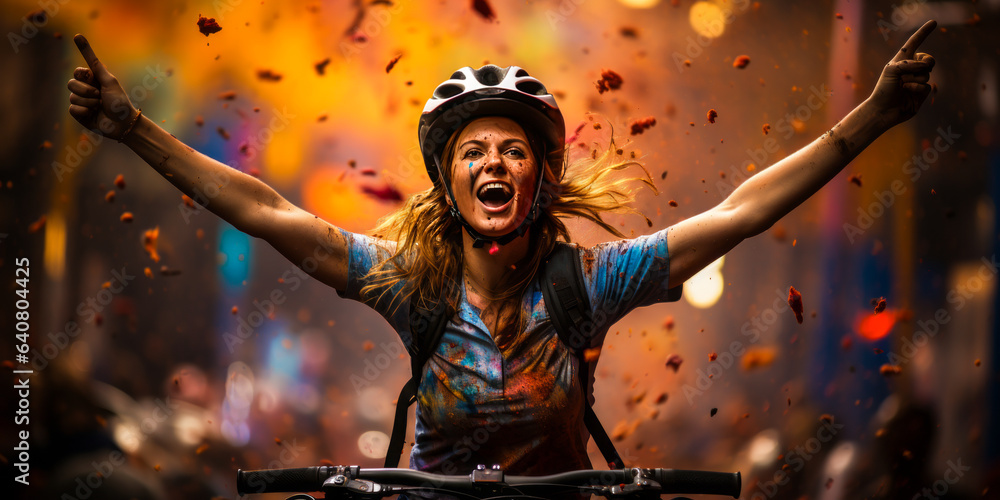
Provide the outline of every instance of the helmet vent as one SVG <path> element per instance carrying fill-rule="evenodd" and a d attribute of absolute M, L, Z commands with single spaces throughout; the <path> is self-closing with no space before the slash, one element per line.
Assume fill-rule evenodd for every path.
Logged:
<path fill-rule="evenodd" d="M 466 79 L 466 78 L 465 74 L 461 71 L 456 71 L 451 75 L 450 79 L 455 79 L 462 80 Z"/>
<path fill-rule="evenodd" d="M 525 77 L 529 76 L 529 75 L 526 70 L 522 69 L 518 69 L 518 70 L 515 75 L 517 77 Z"/>
<path fill-rule="evenodd" d="M 440 99 L 445 99 L 453 97 L 463 92 L 465 89 L 463 85 L 454 83 L 446 83 L 438 86 L 434 93 L 434 97 Z"/>
<path fill-rule="evenodd" d="M 505 70 L 495 65 L 489 64 L 491 65 L 485 65 L 474 72 L 477 79 L 481 84 L 489 86 L 496 86 L 502 81 L 505 75 Z"/>
<path fill-rule="evenodd" d="M 539 81 L 532 79 L 528 80 L 523 80 L 516 83 L 516 88 L 522 92 L 531 95 L 546 95 L 548 93 L 544 86 Z"/>

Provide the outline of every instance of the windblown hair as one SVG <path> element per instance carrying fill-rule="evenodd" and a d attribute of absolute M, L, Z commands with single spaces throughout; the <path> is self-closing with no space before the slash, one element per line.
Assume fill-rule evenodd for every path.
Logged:
<path fill-rule="evenodd" d="M 530 230 L 531 248 L 538 249 L 520 264 L 500 290 L 489 291 L 486 298 L 502 301 L 500 311 L 497 344 L 502 350 L 522 328 L 526 315 L 520 306 L 520 297 L 537 272 L 542 261 L 555 247 L 558 240 L 570 242 L 564 218 L 579 217 L 588 219 L 616 237 L 625 238 L 622 233 L 601 216 L 605 212 L 641 214 L 629 205 L 635 200 L 630 184 L 639 181 L 656 191 L 648 171 L 638 160 L 624 158 L 624 151 L 615 145 L 613 130 L 608 145 L 602 152 L 595 149 L 592 154 L 570 162 L 568 148 L 547 153 L 537 221 Z M 367 285 L 360 291 L 364 300 L 375 300 L 403 281 L 402 293 L 394 296 L 391 307 L 397 307 L 408 298 L 422 307 L 431 308 L 441 300 L 446 302 L 449 311 L 457 310 L 463 277 L 462 225 L 451 216 L 443 181 L 432 188 L 411 196 L 401 208 L 381 219 L 371 235 L 396 243 L 388 245 L 367 276 Z M 464 124 L 451 136 L 444 149 L 442 161 L 444 182 L 450 182 L 452 162 Z M 615 172 L 637 165 L 644 173 L 643 177 L 623 178 Z"/>

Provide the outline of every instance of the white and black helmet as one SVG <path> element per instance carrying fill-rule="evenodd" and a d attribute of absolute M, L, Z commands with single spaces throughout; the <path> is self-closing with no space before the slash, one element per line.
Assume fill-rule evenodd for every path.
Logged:
<path fill-rule="evenodd" d="M 528 135 L 536 159 L 541 169 L 548 152 L 563 151 L 565 140 L 565 122 L 554 98 L 540 81 L 532 77 L 523 69 L 517 66 L 500 67 L 490 64 L 477 69 L 464 67 L 454 72 L 449 79 L 440 84 L 425 105 L 418 127 L 418 138 L 428 175 L 435 185 L 441 182 L 442 172 L 441 158 L 446 144 L 453 133 L 463 124 L 480 117 L 499 116 L 511 118 L 523 128 Z M 445 183 L 445 187 L 453 202 L 452 212 L 476 240 L 478 247 L 486 241 L 496 241 L 503 244 L 524 233 L 536 217 L 538 194 L 544 176 L 540 175 L 531 214 L 517 230 L 501 238 L 488 238 L 474 231 L 464 220 L 455 208 L 450 186 Z M 553 165 L 559 175 L 563 166 Z"/>

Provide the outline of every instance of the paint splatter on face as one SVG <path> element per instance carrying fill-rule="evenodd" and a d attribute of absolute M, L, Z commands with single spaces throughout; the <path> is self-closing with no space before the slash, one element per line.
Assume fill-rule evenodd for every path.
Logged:
<path fill-rule="evenodd" d="M 513 120 L 503 117 L 484 117 L 472 121 L 460 134 L 455 142 L 456 148 L 451 166 L 453 174 L 451 187 L 457 207 L 467 222 L 477 231 L 489 237 L 498 237 L 515 230 L 528 214 L 532 203 L 537 174 L 537 166 L 532 153 L 527 135 L 520 125 Z"/>

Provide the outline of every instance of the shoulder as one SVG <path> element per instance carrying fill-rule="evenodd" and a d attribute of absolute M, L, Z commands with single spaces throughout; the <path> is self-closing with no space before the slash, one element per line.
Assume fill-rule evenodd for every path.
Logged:
<path fill-rule="evenodd" d="M 341 229 L 341 235 L 344 237 L 352 251 L 375 253 L 390 255 L 395 252 L 397 245 L 395 241 L 385 239 L 352 232 Z"/>
<path fill-rule="evenodd" d="M 395 305 L 397 301 L 391 300 L 401 294 L 404 283 L 402 279 L 394 279 L 392 271 L 381 266 L 394 256 L 396 248 L 396 242 L 375 237 L 341 230 L 347 243 L 348 261 L 348 281 L 346 289 L 339 295 L 343 297 L 361 301 L 385 315 L 391 310 L 390 305 Z"/>
<path fill-rule="evenodd" d="M 581 250 L 580 258 L 586 284 L 595 308 L 613 307 L 623 313 L 633 308 L 656 302 L 674 301 L 679 297 L 680 287 L 673 287 L 669 279 L 669 255 L 667 247 L 668 229 L 647 235 L 601 243 Z"/>
<path fill-rule="evenodd" d="M 665 265 L 669 255 L 667 241 L 668 228 L 648 235 L 642 235 L 632 238 L 609 241 L 581 249 L 581 259 L 586 262 L 596 262 L 603 265 L 616 264 L 630 267 L 640 263 Z"/>

